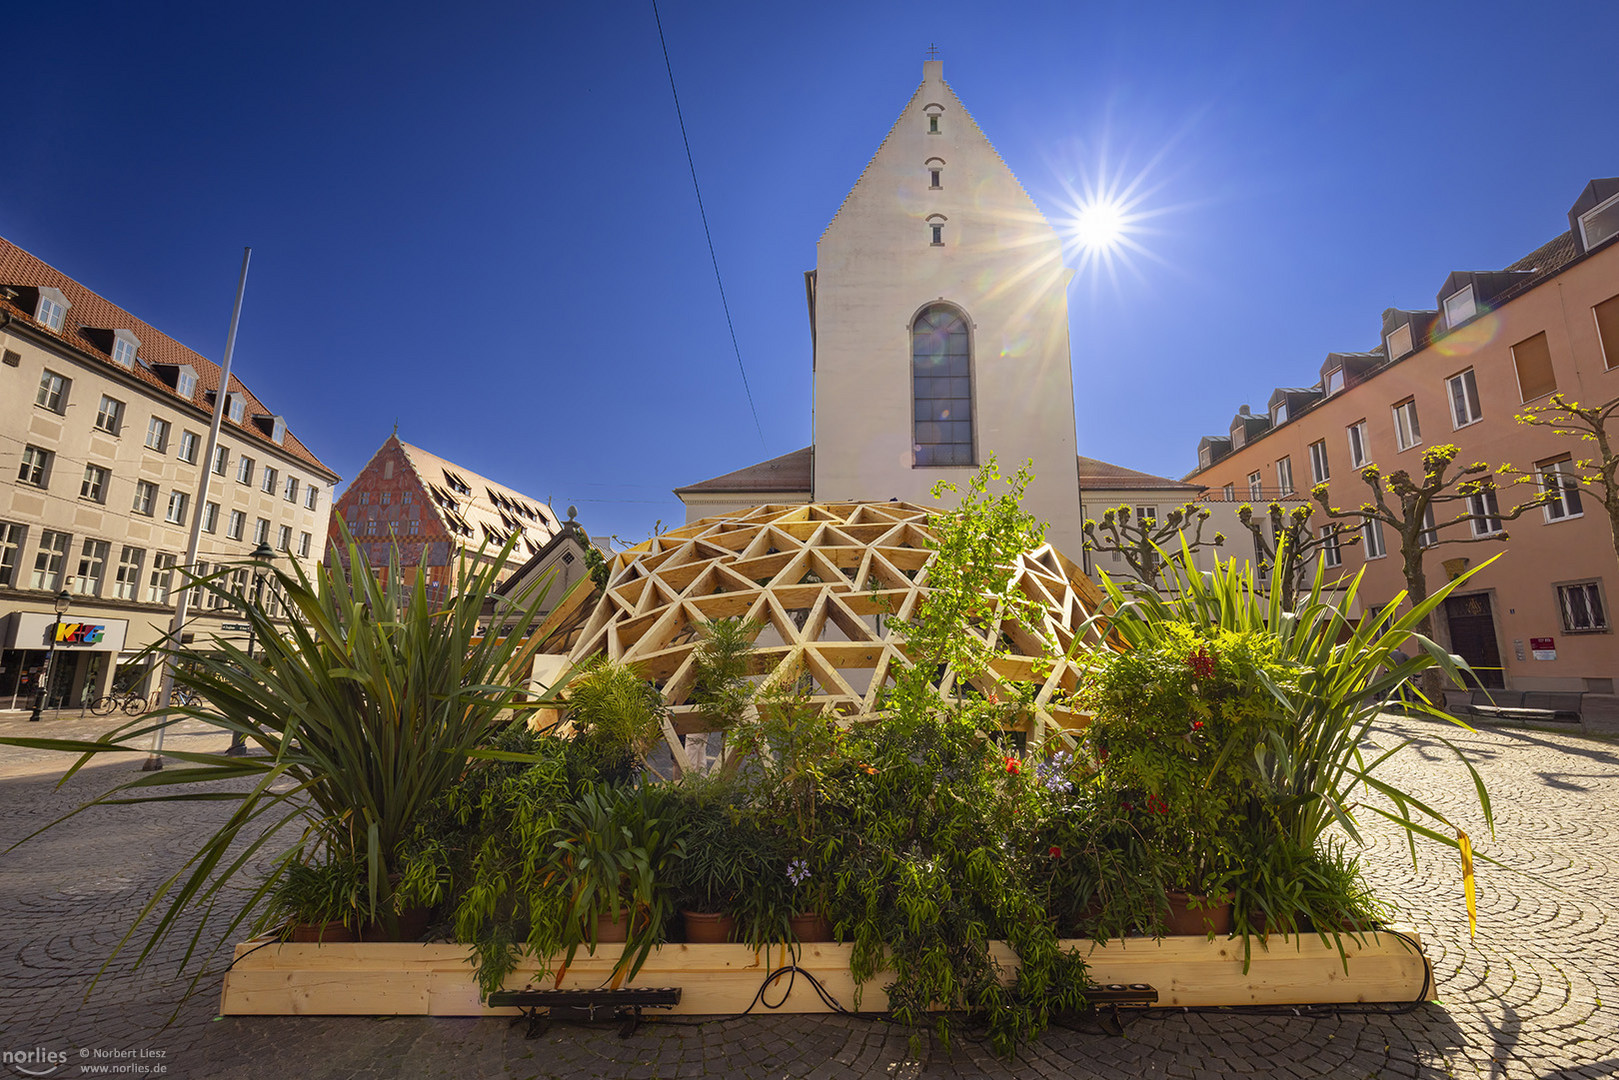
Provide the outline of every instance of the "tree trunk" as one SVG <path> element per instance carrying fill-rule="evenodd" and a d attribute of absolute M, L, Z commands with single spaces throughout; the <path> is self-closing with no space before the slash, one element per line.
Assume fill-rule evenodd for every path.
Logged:
<path fill-rule="evenodd" d="M 1423 563 L 1424 550 L 1421 546 L 1419 534 L 1402 541 L 1402 553 L 1409 603 L 1414 608 L 1425 602 L 1429 595 Z M 1433 701 L 1437 698 L 1443 686 L 1442 673 L 1438 667 L 1430 667 L 1421 672 L 1420 685 L 1423 694 Z M 1435 640 L 1432 612 L 1428 612 L 1417 623 L 1418 632 L 1430 640 Z"/>

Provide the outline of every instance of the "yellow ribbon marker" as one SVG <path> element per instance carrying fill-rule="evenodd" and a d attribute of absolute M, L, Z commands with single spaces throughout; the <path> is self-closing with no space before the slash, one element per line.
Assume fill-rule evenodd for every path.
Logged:
<path fill-rule="evenodd" d="M 1463 871 L 1463 881 L 1466 905 L 1470 926 L 1470 938 L 1476 937 L 1477 918 L 1476 905 L 1476 888 L 1471 844 L 1468 835 L 1458 828 L 1457 836 Z"/>

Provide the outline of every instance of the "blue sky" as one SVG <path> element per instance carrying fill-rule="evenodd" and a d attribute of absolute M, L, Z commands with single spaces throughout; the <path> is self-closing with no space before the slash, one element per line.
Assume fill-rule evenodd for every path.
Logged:
<path fill-rule="evenodd" d="M 721 269 L 765 435 L 762 447 L 748 410 L 712 274 L 650 4 L 29 4 L 7 14 L 9 107 L 0 126 L 0 233 L 216 360 L 221 354 L 242 245 L 255 247 L 235 370 L 338 473 L 353 476 L 398 422 L 401 437 L 560 507 L 575 503 L 590 530 L 636 540 L 683 515 L 669 490 L 809 443 L 810 346 L 801 272 L 814 266 L 816 240 L 920 79 L 926 45 L 937 42 L 946 77 L 1047 215 L 1059 218 L 1065 187 L 1099 174 L 1141 179 L 1148 251 L 1117 275 L 1080 274 L 1070 299 L 1080 452 L 1167 475 L 1190 469 L 1200 435 L 1223 431 L 1240 403 L 1262 407 L 1274 386 L 1310 384 L 1326 352 L 1374 346 L 1383 307 L 1430 307 L 1448 271 L 1502 267 L 1566 228 L 1566 210 L 1590 177 L 1619 175 L 1618 4 L 969 4 L 960 3 L 697 4 L 666 0 L 660 9 Z"/>

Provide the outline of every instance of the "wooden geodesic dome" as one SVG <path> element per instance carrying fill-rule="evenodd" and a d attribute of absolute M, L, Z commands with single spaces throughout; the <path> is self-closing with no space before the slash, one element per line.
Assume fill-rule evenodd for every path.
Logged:
<path fill-rule="evenodd" d="M 706 621 L 739 616 L 759 622 L 749 674 L 761 685 L 796 681 L 825 712 L 850 719 L 877 714 L 879 694 L 907 662 L 903 640 L 892 628 L 893 617 L 910 618 L 926 588 L 930 549 L 929 508 L 906 502 L 770 505 L 708 518 L 661 534 L 612 558 L 606 589 L 587 616 L 581 611 L 560 637 L 572 664 L 602 654 L 628 663 L 657 685 L 672 715 L 666 734 L 677 763 L 688 768 L 681 737 L 710 727 L 690 697 L 695 682 L 694 653 Z M 1010 616 L 985 626 L 982 633 L 1000 635 L 1013 652 L 971 683 L 982 693 L 1013 683 L 1037 686 L 1026 730 L 1075 727 L 1077 718 L 1060 705 L 1061 692 L 1075 687 L 1078 668 L 1065 656 L 1086 619 L 1103 603 L 1100 592 L 1079 568 L 1048 544 L 1018 557 L 1017 585 L 1040 606 L 1043 637 L 1057 646 L 1051 651 Z M 945 672 L 941 691 L 954 693 L 954 673 Z"/>

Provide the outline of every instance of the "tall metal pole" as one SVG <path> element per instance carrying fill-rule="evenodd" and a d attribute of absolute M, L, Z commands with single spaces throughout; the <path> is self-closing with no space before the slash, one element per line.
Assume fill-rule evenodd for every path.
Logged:
<path fill-rule="evenodd" d="M 230 389 L 231 366 L 251 256 L 251 247 L 245 247 L 238 286 L 221 367 L 221 377 L 204 456 L 202 460 L 184 566 L 188 572 L 195 566 L 200 540 L 201 526 L 211 479 L 214 458 Z M 157 705 L 160 711 L 169 708 L 174 682 L 172 650 L 180 645 L 187 614 L 188 589 L 180 589 L 169 635 L 171 653 L 165 655 Z M 162 769 L 162 748 L 165 728 L 160 726 L 155 734 L 151 751 L 142 768 L 143 772 Z"/>

